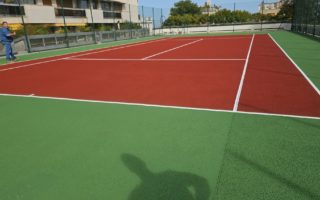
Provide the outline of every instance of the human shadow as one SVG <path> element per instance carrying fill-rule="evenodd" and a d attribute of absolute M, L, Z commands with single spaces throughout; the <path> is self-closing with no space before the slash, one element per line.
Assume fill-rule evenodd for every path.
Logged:
<path fill-rule="evenodd" d="M 128 200 L 208 200 L 210 195 L 210 191 L 208 182 L 205 178 L 198 176 L 194 174 L 184 172 L 180 172 L 169 170 L 163 172 L 157 173 L 150 171 L 147 167 L 146 163 L 139 158 L 133 155 L 129 154 L 123 154 L 121 158 L 124 164 L 128 169 L 139 177 L 141 181 L 133 190 L 129 195 Z"/>

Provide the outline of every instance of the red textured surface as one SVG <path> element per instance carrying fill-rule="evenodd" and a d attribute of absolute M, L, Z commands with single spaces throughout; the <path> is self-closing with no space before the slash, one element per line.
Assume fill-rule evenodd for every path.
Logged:
<path fill-rule="evenodd" d="M 256 35 L 253 46 L 245 79 L 239 106 L 239 110 L 244 111 L 259 112 L 283 114 L 310 116 L 320 117 L 320 97 L 312 87 L 285 55 L 271 39 L 268 35 Z"/>
<path fill-rule="evenodd" d="M 191 62 L 181 61 L 177 62 L 167 61 L 163 62 L 145 61 L 70 61 L 57 61 L 57 62 L 44 64 L 40 67 L 34 68 L 24 68 L 0 73 L 0 93 L 22 94 L 27 95 L 34 94 L 40 96 L 60 97 L 93 100 L 101 100 L 164 105 L 219 109 L 232 109 L 243 69 L 244 61 L 230 61 L 226 62 L 220 61 L 209 61 Z"/>
<path fill-rule="evenodd" d="M 60 60 L 8 71 L 0 71 L 0 93 L 57 97 L 92 100 L 115 101 L 133 103 L 154 104 L 174 106 L 232 110 L 243 69 L 245 61 L 136 61 L 94 61 Z M 311 116 L 320 117 L 320 97 L 290 61 L 267 35 L 256 35 L 250 57 L 239 105 L 239 111 Z M 225 37 L 204 37 L 203 41 L 160 55 L 154 58 L 175 59 L 185 59 L 218 58 L 237 59 L 246 58 L 252 36 L 227 36 Z M 96 50 L 14 64 L 0 68 L 1 69 L 14 67 L 77 55 L 93 53 L 79 58 L 132 58 L 137 59 L 152 55 L 196 40 L 201 37 L 183 37 L 164 40 L 146 42 L 145 44 L 129 45 L 107 49 Z"/>
<path fill-rule="evenodd" d="M 166 58 L 189 59 L 246 59 L 247 54 L 251 40 L 252 36 L 233 37 L 225 36 L 223 37 L 205 37 L 203 40 L 188 46 L 154 57 L 154 58 L 158 58 L 162 59 Z M 195 41 L 200 38 L 195 37 L 193 41 Z M 186 40 L 187 43 L 192 42 L 192 40 Z"/>
<path fill-rule="evenodd" d="M 145 57 L 159 53 L 178 46 L 186 44 L 193 41 L 193 40 L 190 41 L 174 39 L 170 39 L 162 41 L 149 43 L 150 44 L 144 45 L 135 46 L 128 48 L 120 49 L 112 51 L 106 51 L 99 53 L 98 53 L 82 56 L 79 58 L 89 58 L 106 59 L 110 58 L 115 59 L 141 59 Z M 198 39 L 193 39 L 196 40 Z"/>

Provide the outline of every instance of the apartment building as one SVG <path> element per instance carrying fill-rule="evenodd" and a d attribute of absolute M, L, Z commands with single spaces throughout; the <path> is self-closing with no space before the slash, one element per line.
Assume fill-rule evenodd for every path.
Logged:
<path fill-rule="evenodd" d="M 273 16 L 277 15 L 279 12 L 284 3 L 284 0 L 278 0 L 277 2 L 269 3 L 262 2 L 259 6 L 259 12 L 262 14 L 267 14 L 265 15 L 269 14 Z"/>
<path fill-rule="evenodd" d="M 65 20 L 68 26 L 81 26 L 92 23 L 97 24 L 112 24 L 120 22 L 121 23 L 125 22 L 140 23 L 139 16 L 138 0 L 5 0 L 0 0 L 0 21 L 7 21 L 14 26 L 18 27 L 21 26 L 22 20 L 21 14 L 25 23 L 30 24 L 51 24 L 54 26 L 63 26 Z M 21 7 L 19 7 L 18 1 L 21 3 Z M 65 19 L 62 17 L 65 16 Z"/>
<path fill-rule="evenodd" d="M 201 7 L 201 10 L 202 14 L 209 15 L 210 15 L 214 14 L 220 10 L 220 7 L 214 4 L 213 4 L 211 0 L 207 0 L 204 5 L 204 6 Z"/>

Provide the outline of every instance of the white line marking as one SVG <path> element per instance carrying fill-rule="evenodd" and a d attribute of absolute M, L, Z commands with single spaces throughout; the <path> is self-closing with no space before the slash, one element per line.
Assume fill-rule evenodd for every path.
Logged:
<path fill-rule="evenodd" d="M 206 36 L 202 39 L 207 40 L 222 40 L 237 39 L 251 39 L 250 35 L 249 37 L 232 37 L 216 36 Z M 180 40 L 178 41 L 182 40 L 180 41 L 187 40 L 194 40 L 197 38 L 181 38 L 175 37 L 174 40 Z"/>
<path fill-rule="evenodd" d="M 178 46 L 174 48 L 168 49 L 168 50 L 157 53 L 144 58 L 142 58 L 142 60 L 146 60 L 159 55 L 170 52 L 183 47 L 188 46 L 195 43 L 202 41 L 203 40 L 202 38 L 197 40 L 196 40 L 192 42 L 182 45 Z"/>
<path fill-rule="evenodd" d="M 167 40 L 172 38 L 163 38 L 165 39 L 154 40 L 141 43 L 136 43 L 131 45 L 127 45 L 113 48 L 110 48 L 98 51 L 91 52 L 83 54 L 72 56 L 71 56 L 66 59 L 71 58 L 79 57 L 83 56 L 95 54 L 104 52 L 108 52 L 110 51 L 122 49 L 130 47 L 139 46 L 146 44 L 162 41 Z"/>
<path fill-rule="evenodd" d="M 137 46 L 160 41 L 166 40 L 169 38 L 163 38 L 165 39 L 154 40 L 141 43 L 141 42 L 139 43 L 131 44 L 118 47 L 108 47 L 105 49 L 100 51 L 90 50 L 91 51 L 95 51 L 89 53 L 72 56 L 55 59 L 45 61 L 30 63 L 31 64 L 26 64 L 14 67 L 11 67 L 3 69 L 0 68 L 0 72 L 12 70 L 16 69 L 23 68 L 31 66 L 43 64 L 57 61 L 66 60 L 70 58 L 72 58 L 80 56 L 89 55 L 102 52 L 110 51 L 127 48 L 135 46 Z M 75 53 L 70 53 L 72 54 L 70 55 L 80 53 L 78 52 L 73 52 Z M 61 55 L 59 56 L 55 56 L 58 57 L 63 56 Z M 33 61 L 29 61 L 27 62 L 31 62 Z"/>
<path fill-rule="evenodd" d="M 314 89 L 317 93 L 319 95 L 320 95 L 320 91 L 317 87 L 301 69 L 294 61 L 286 52 L 277 42 L 268 32 L 268 35 L 272 40 L 280 49 L 292 63 L 304 77 Z"/>
<path fill-rule="evenodd" d="M 27 95 L 5 94 L 1 94 L 0 92 L 0 96 L 15 97 L 27 98 L 38 99 L 59 100 L 64 101 L 81 102 L 92 103 L 111 104 L 118 105 L 139 106 L 147 107 L 164 108 L 168 108 L 184 110 L 204 111 L 215 112 L 236 113 L 234 114 L 241 113 L 239 114 L 257 115 L 266 116 L 287 117 L 294 118 L 307 119 L 313 119 L 320 120 L 320 117 L 306 116 L 296 115 L 276 114 L 268 113 L 252 112 L 236 111 L 219 109 L 197 108 L 193 107 L 171 106 L 152 104 L 133 103 L 123 102 L 106 101 L 94 100 L 77 99 L 69 98 L 52 97 L 44 96 L 33 96 Z"/>
<path fill-rule="evenodd" d="M 69 58 L 65 60 L 83 61 L 148 61 L 146 62 L 153 61 L 244 61 L 247 59 L 226 59 L 222 58 L 204 59 L 145 59 L 147 60 L 141 59 L 121 59 L 123 58 L 118 59 L 108 58 L 104 59 L 96 58 Z"/>
<path fill-rule="evenodd" d="M 253 34 L 250 45 L 247 56 L 245 64 L 242 75 L 238 90 L 234 105 L 233 111 L 235 112 L 238 111 L 238 107 L 242 91 L 245 77 L 248 65 L 251 52 L 252 46 L 253 46 L 253 42 L 255 37 L 255 34 Z"/>

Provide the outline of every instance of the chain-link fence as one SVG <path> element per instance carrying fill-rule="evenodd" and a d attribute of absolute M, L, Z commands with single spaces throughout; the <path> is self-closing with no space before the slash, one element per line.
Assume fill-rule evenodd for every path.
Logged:
<path fill-rule="evenodd" d="M 317 37 L 320 37 L 320 0 L 307 0 L 309 1 L 294 0 L 294 15 L 292 27 L 292 30 L 298 32 L 305 34 L 310 35 Z"/>
<path fill-rule="evenodd" d="M 265 5 L 267 1 L 260 2 L 233 2 L 227 3 L 215 1 L 216 5 L 199 5 L 200 10 L 198 14 L 192 15 L 174 16 L 170 14 L 171 8 L 155 8 L 138 5 L 138 1 L 126 0 L 113 1 L 89 0 L 0 0 L 0 21 L 8 21 L 10 25 L 11 31 L 17 31 L 14 48 L 18 51 L 25 51 L 32 52 L 91 44 L 130 39 L 159 35 L 166 35 L 223 32 L 238 31 L 258 31 L 272 29 L 290 29 L 290 25 L 281 19 L 277 18 L 277 13 L 279 9 L 273 13 L 269 11 Z M 310 23 L 308 22 L 304 29 L 310 30 Z"/>

